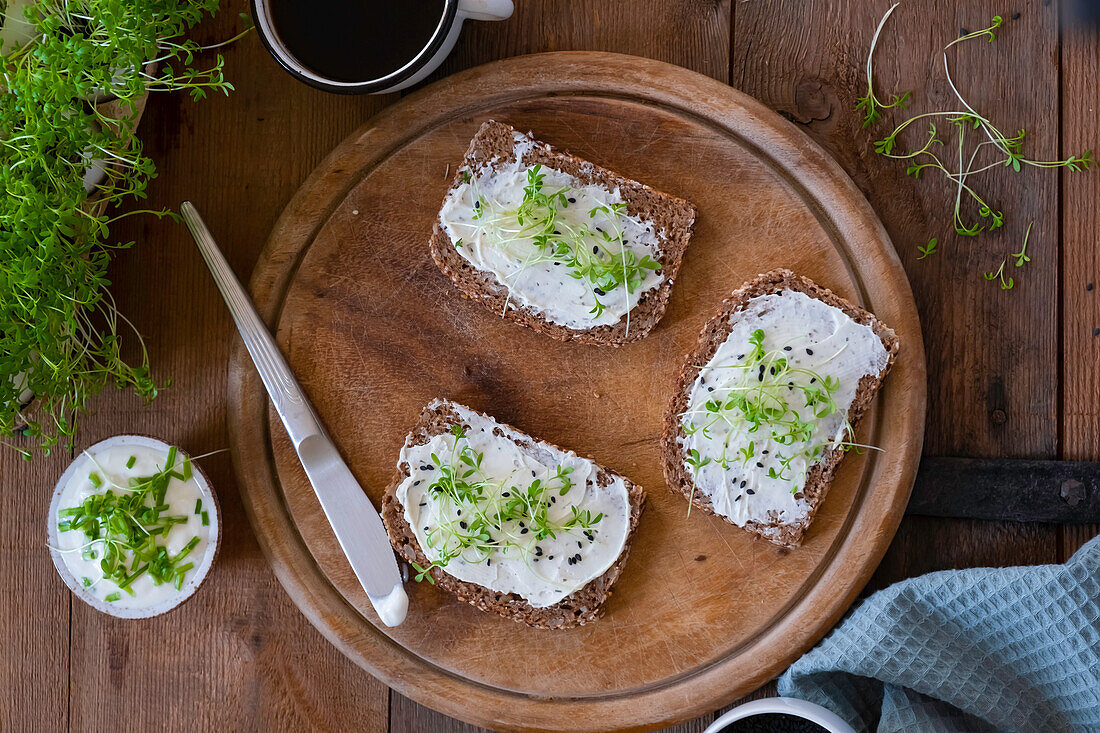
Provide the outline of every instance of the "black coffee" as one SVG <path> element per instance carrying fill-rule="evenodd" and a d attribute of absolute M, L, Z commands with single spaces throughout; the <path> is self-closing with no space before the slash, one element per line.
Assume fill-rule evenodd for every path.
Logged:
<path fill-rule="evenodd" d="M 767 713 L 752 716 L 736 721 L 721 729 L 721 733 L 827 733 L 826 729 L 815 723 L 796 716 L 779 713 Z"/>
<path fill-rule="evenodd" d="M 341 82 L 363 82 L 383 77 L 404 66 L 426 46 L 436 30 L 444 11 L 445 0 L 270 0 L 269 8 L 274 27 L 287 50 L 302 64 L 321 76 Z"/>

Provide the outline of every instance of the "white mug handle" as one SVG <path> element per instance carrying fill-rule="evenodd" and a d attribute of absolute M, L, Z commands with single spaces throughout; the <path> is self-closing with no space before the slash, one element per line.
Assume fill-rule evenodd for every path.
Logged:
<path fill-rule="evenodd" d="M 508 18 L 512 15 L 514 8 L 513 0 L 458 0 L 458 13 L 466 18 L 476 20 L 503 20 Z"/>

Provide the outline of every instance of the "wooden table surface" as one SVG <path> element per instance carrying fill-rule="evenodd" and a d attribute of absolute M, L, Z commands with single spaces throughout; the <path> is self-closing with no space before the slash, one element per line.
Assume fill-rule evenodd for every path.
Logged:
<path fill-rule="evenodd" d="M 1100 276 L 1100 175 L 1034 170 L 985 174 L 986 189 L 1009 217 L 1003 232 L 965 242 L 948 235 L 951 197 L 945 185 L 904 176 L 904 167 L 877 157 L 852 105 L 862 89 L 866 49 L 888 0 L 516 0 L 516 14 L 506 23 L 468 23 L 454 53 L 432 79 L 497 58 L 548 50 L 589 49 L 630 53 L 676 63 L 734 85 L 790 118 L 838 159 L 881 215 L 911 278 L 923 325 L 930 374 L 926 455 L 1100 460 L 1100 289 L 1091 286 Z M 71 457 L 63 452 L 25 464 L 13 451 L 0 452 L 0 688 L 0 730 L 142 729 L 476 731 L 391 692 L 336 652 L 298 613 L 265 563 L 243 512 L 227 453 L 203 462 L 222 499 L 226 536 L 217 566 L 199 594 L 181 609 L 151 621 L 125 622 L 101 615 L 75 599 L 57 577 L 43 543 L 50 490 Z M 340 98 L 311 90 L 284 74 L 252 34 L 226 51 L 228 76 L 238 88 L 231 96 L 195 103 L 182 94 L 152 99 L 140 135 L 161 173 L 148 190 L 152 207 L 193 199 L 220 240 L 235 271 L 246 278 L 280 210 L 319 160 L 344 137 L 399 95 Z M 962 90 L 1007 131 L 1025 127 L 1031 156 L 1052 159 L 1100 146 L 1096 82 L 1100 75 L 1100 41 L 1060 18 L 1057 2 L 908 1 L 895 14 L 877 55 L 881 89 L 912 89 L 919 105 L 950 105 L 937 51 L 963 28 L 976 30 L 997 12 L 1007 20 L 995 44 L 974 43 L 960 49 L 956 68 Z M 184 226 L 142 218 L 115 232 L 140 244 L 116 258 L 113 293 L 144 335 L 157 375 L 175 380 L 149 408 L 130 395 L 110 391 L 93 401 L 77 447 L 126 431 L 158 435 L 196 454 L 227 447 L 225 403 L 227 357 L 236 332 Z M 904 522 L 869 589 L 939 568 L 1060 562 L 1100 529 L 909 517 Z M 1016 273 L 1015 289 L 1003 292 L 981 277 L 1017 246 L 1031 220 L 1030 265 Z M 233 0 L 196 34 L 206 42 L 227 37 L 247 3 Z M 916 246 L 938 235 L 941 253 L 918 262 Z M 671 730 L 702 731 L 710 715 Z"/>

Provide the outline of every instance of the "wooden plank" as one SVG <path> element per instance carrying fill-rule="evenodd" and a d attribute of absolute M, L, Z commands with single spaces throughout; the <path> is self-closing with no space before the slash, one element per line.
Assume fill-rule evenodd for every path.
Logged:
<path fill-rule="evenodd" d="M 1095 170 L 1088 174 L 1062 172 L 1062 246 L 1063 420 L 1062 454 L 1067 459 L 1100 460 L 1100 332 L 1100 254 L 1096 247 L 1100 224 L 1097 203 L 1100 199 L 1100 173 Z M 1062 50 L 1062 154 L 1074 154 L 1088 147 L 1100 153 L 1100 108 L 1096 93 L 1096 82 L 1100 75 L 1100 41 L 1094 31 L 1072 26 L 1065 29 Z M 1100 533 L 1100 525 L 1067 528 L 1063 531 L 1062 560 L 1066 559 L 1085 542 Z"/>
<path fill-rule="evenodd" d="M 282 591 L 254 541 L 240 502 L 228 453 L 203 461 L 223 503 L 224 545 L 210 578 L 193 600 L 164 617 L 138 623 L 112 620 L 74 601 L 72 617 L 72 730 L 104 730 L 124 720 L 134 729 L 324 729 L 386 731 L 388 690 L 337 652 L 304 619 Z M 150 186 L 150 207 L 176 206 L 185 198 L 192 199 L 205 216 L 239 274 L 246 277 L 271 226 L 292 193 L 327 151 L 384 103 L 384 99 L 336 97 L 311 91 L 281 72 L 253 34 L 227 50 L 226 75 L 238 88 L 232 96 L 194 103 L 184 95 L 157 96 L 150 104 L 140 134 L 162 174 Z M 97 399 L 79 440 L 84 445 L 119 432 L 145 432 L 176 442 L 195 454 L 229 447 L 225 419 L 226 362 L 235 332 L 210 277 L 183 226 L 142 217 L 117 228 L 117 237 L 138 239 L 137 247 L 120 255 L 111 273 L 119 305 L 145 335 L 157 375 L 176 379 L 149 408 L 127 395 L 110 392 Z M 203 42 L 227 37 L 247 3 L 237 0 L 198 32 Z M 37 693 L 23 696 L 27 714 L 39 714 L 43 701 Z M 55 668 L 63 679 L 67 673 L 62 663 Z M 39 536 L 38 520 L 28 525 Z"/>
<path fill-rule="evenodd" d="M 0 492 L 0 582 L 6 590 L 0 596 L 0 689 L 5 690 L 0 702 L 0 730 L 62 731 L 68 728 L 70 593 L 57 574 L 45 545 L 47 514 L 55 483 L 69 461 L 69 455 L 62 450 L 28 463 L 9 447 L 0 445 L 0 474 L 4 479 Z"/>
<path fill-rule="evenodd" d="M 430 79 L 435 80 L 460 70 L 508 56 L 546 51 L 571 50 L 603 50 L 645 56 L 674 63 L 724 81 L 728 79 L 731 0 L 639 0 L 630 4 L 609 0 L 575 0 L 565 3 L 548 0 L 521 0 L 511 20 L 500 23 L 468 23 L 453 54 Z M 394 693 L 390 717 L 391 731 L 473 731 L 481 729 L 457 722 Z M 677 733 L 703 730 L 713 717 L 705 716 L 698 720 L 667 730 Z"/>
<path fill-rule="evenodd" d="M 890 130 L 888 122 L 865 132 L 853 104 L 866 91 L 863 67 L 873 30 L 890 2 L 819 2 L 738 4 L 734 18 L 732 83 L 788 116 L 835 155 L 878 210 L 909 273 L 921 313 L 929 369 L 929 420 L 924 452 L 931 455 L 1054 458 L 1057 450 L 1057 329 L 1058 267 L 1057 176 L 1040 170 L 1011 175 L 1000 169 L 981 178 L 985 190 L 1009 218 L 1004 231 L 963 242 L 949 233 L 952 193 L 945 182 L 905 177 L 905 165 L 884 161 L 870 143 Z M 1056 156 L 1058 130 L 1050 111 L 1058 107 L 1057 8 L 1038 4 L 1021 9 L 1020 19 L 1007 20 L 996 44 L 976 43 L 960 48 L 955 63 L 961 88 L 1005 129 L 1028 128 L 1028 150 L 1035 156 Z M 949 108 L 952 98 L 943 78 L 939 50 L 963 28 L 978 29 L 1002 8 L 989 0 L 963 3 L 937 1 L 899 6 L 883 36 L 876 56 L 878 89 L 913 91 L 912 112 Z M 1057 559 L 1057 529 L 956 521 L 907 518 L 877 577 L 877 584 L 936 569 L 985 563 L 1000 565 Z M 1012 291 L 1000 291 L 980 275 L 996 267 L 1005 253 L 1015 251 L 1029 221 L 1036 221 L 1029 250 L 1032 260 Z M 941 253 L 918 262 L 916 245 L 939 236 Z"/>

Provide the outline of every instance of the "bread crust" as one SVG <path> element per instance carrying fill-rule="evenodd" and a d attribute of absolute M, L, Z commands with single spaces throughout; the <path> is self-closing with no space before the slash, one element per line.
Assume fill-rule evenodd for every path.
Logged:
<path fill-rule="evenodd" d="M 624 477 L 597 464 L 596 480 L 600 486 L 606 486 L 621 477 L 627 490 L 631 508 L 628 531 L 623 550 L 606 572 L 552 606 L 535 609 L 523 598 L 515 594 L 497 592 L 480 585 L 459 580 L 438 567 L 429 569 L 435 585 L 483 611 L 492 612 L 535 628 L 562 629 L 583 625 L 599 617 L 612 591 L 612 587 L 623 571 L 646 498 L 644 490 Z M 404 507 L 396 496 L 397 488 L 410 474 L 410 465 L 402 460 L 383 498 L 381 515 L 392 545 L 401 560 L 425 567 L 430 563 L 405 518 Z M 438 400 L 426 406 L 406 439 L 408 445 L 419 445 L 429 442 L 432 437 L 449 432 L 452 425 L 463 422 L 450 401 Z M 540 444 L 564 452 L 571 452 L 545 441 L 540 441 L 509 425 L 499 424 L 518 433 L 527 443 L 516 442 L 523 448 Z M 496 419 L 478 412 L 483 418 Z"/>
<path fill-rule="evenodd" d="M 869 326 L 881 340 L 888 354 L 887 364 L 879 374 L 862 376 L 847 417 L 853 428 L 857 425 L 894 364 L 901 343 L 893 331 L 872 314 L 810 280 L 785 269 L 777 269 L 763 274 L 748 282 L 725 299 L 717 314 L 706 323 L 697 345 L 686 357 L 678 377 L 675 390 L 666 415 L 663 437 L 663 468 L 670 490 L 684 495 L 697 508 L 728 521 L 730 519 L 715 512 L 711 500 L 700 492 L 693 492 L 694 482 L 685 465 L 686 455 L 678 440 L 682 433 L 680 416 L 687 408 L 691 388 L 699 372 L 697 365 L 707 364 L 731 331 L 730 317 L 744 308 L 751 298 L 787 290 L 798 291 L 839 309 L 858 323 Z M 824 454 L 821 460 L 810 468 L 802 493 L 810 506 L 809 513 L 797 523 L 781 523 L 777 517 L 767 523 L 748 521 L 743 528 L 780 546 L 791 547 L 799 545 L 825 497 L 838 466 L 845 454 L 842 448 L 836 447 Z"/>
<path fill-rule="evenodd" d="M 538 164 L 564 172 L 585 184 L 597 184 L 609 189 L 618 188 L 629 214 L 654 224 L 659 246 L 658 260 L 665 278 L 656 288 L 644 293 L 630 313 L 629 333 L 625 316 L 616 323 L 583 330 L 574 329 L 548 321 L 538 313 L 508 298 L 508 289 L 496 281 L 493 274 L 479 270 L 462 257 L 443 228 L 441 217 L 437 217 L 429 245 L 434 262 L 466 296 L 508 319 L 560 340 L 589 344 L 618 346 L 642 339 L 654 328 L 664 314 L 673 285 L 689 242 L 696 214 L 694 206 L 685 200 L 663 193 L 532 138 L 532 146 L 521 162 L 529 167 Z M 509 125 L 491 120 L 484 123 L 471 141 L 462 166 L 457 172 L 447 193 L 460 185 L 464 171 L 476 171 L 497 161 L 511 162 L 516 160 L 514 134 L 518 131 Z"/>

